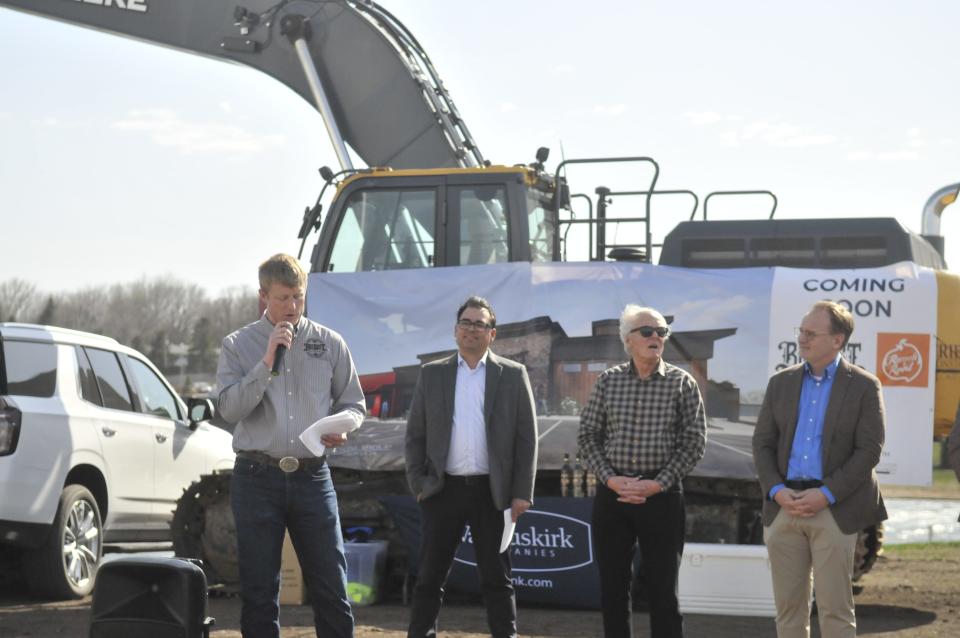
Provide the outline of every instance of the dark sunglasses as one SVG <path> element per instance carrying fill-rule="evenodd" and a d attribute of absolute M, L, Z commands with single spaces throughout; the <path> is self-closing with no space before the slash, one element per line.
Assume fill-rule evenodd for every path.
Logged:
<path fill-rule="evenodd" d="M 667 327 L 660 327 L 642 326 L 630 330 L 630 333 L 639 333 L 643 338 L 648 338 L 656 334 L 658 337 L 665 338 L 670 334 L 670 329 Z"/>

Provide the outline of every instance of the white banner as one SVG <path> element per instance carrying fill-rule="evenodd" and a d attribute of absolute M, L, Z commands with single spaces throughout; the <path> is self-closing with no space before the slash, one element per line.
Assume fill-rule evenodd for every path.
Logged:
<path fill-rule="evenodd" d="M 931 481 L 932 433 L 935 376 L 931 366 L 937 317 L 937 281 L 932 271 L 905 264 L 870 270 L 816 270 L 773 268 L 699 270 L 640 264 L 591 262 L 543 264 L 520 263 L 356 273 L 312 273 L 307 291 L 309 316 L 343 334 L 353 354 L 371 413 L 402 426 L 420 364 L 455 352 L 454 329 L 457 307 L 470 295 L 486 296 L 497 314 L 497 333 L 493 351 L 526 364 L 536 398 L 541 436 L 541 467 L 559 469 L 564 453 L 575 454 L 578 414 L 601 370 L 626 360 L 616 323 L 627 302 L 654 307 L 673 320 L 665 359 L 693 373 L 705 397 L 710 426 L 707 453 L 694 472 L 702 476 L 754 477 L 750 439 L 769 376 L 779 368 L 799 362 L 794 329 L 814 301 L 833 298 L 851 308 L 857 324 L 846 358 L 881 377 L 887 411 L 887 438 L 879 471 L 882 481 L 893 484 L 927 484 Z M 402 445 L 384 444 L 387 449 L 375 458 L 356 461 L 402 466 Z"/>

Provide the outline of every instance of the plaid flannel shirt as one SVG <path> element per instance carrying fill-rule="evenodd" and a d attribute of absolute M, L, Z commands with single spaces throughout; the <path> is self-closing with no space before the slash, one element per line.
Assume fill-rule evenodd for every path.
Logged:
<path fill-rule="evenodd" d="M 584 463 L 604 485 L 610 477 L 618 475 L 653 475 L 665 490 L 680 482 L 704 455 L 706 440 L 706 420 L 704 406 L 697 383 L 689 373 L 661 360 L 657 369 L 646 379 L 638 378 L 632 361 L 606 370 L 598 377 L 589 401 L 581 412 L 578 442 Z"/>

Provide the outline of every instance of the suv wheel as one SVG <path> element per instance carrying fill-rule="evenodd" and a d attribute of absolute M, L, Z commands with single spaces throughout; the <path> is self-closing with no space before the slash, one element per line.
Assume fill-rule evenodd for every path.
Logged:
<path fill-rule="evenodd" d="M 63 490 L 50 535 L 42 546 L 24 554 L 24 571 L 30 588 L 34 593 L 60 599 L 83 597 L 91 593 L 102 554 L 102 521 L 97 503 L 91 492 L 81 485 L 68 485 Z"/>

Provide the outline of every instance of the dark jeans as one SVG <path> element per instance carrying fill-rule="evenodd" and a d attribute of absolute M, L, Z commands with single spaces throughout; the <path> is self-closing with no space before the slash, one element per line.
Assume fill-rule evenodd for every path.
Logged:
<path fill-rule="evenodd" d="M 437 619 L 442 602 L 445 582 L 451 568 L 456 550 L 463 536 L 465 525 L 469 523 L 491 635 L 497 638 L 511 638 L 516 636 L 516 607 L 511 575 L 509 552 L 499 553 L 499 547 L 503 530 L 503 513 L 494 506 L 490 491 L 489 481 L 478 481 L 467 484 L 461 479 L 447 476 L 442 492 L 420 502 L 422 518 L 422 535 L 417 582 L 414 592 L 408 638 L 418 638 L 437 635 Z"/>
<path fill-rule="evenodd" d="M 670 491 L 653 496 L 641 505 L 619 503 L 615 492 L 601 485 L 595 497 L 592 522 L 594 545 L 601 581 L 601 600 L 605 638 L 628 638 L 632 636 L 632 606 L 633 560 L 638 543 L 640 548 L 643 583 L 648 600 L 652 638 L 681 638 L 684 632 L 678 601 L 678 575 L 684 546 L 685 520 L 684 496 L 681 491 Z"/>
<path fill-rule="evenodd" d="M 244 638 L 279 638 L 279 613 L 280 562 L 285 530 L 289 532 L 297 554 L 312 607 L 317 636 L 345 638 L 353 636 L 353 618 L 346 592 L 346 566 L 335 493 L 328 468 L 325 464 L 311 470 L 300 470 L 288 474 L 277 468 L 238 458 L 235 463 L 231 486 L 231 500 L 237 531 L 237 545 L 242 596 L 241 631 Z"/>

